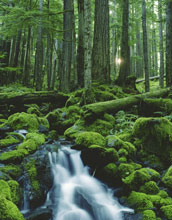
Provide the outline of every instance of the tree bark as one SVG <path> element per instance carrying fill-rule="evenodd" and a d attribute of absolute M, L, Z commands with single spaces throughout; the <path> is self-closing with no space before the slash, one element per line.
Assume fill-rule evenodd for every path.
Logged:
<path fill-rule="evenodd" d="M 150 87 L 149 84 L 149 68 L 148 55 L 148 51 L 147 36 L 146 18 L 146 5 L 145 0 L 143 0 L 142 3 L 142 19 L 143 35 L 143 49 L 144 57 L 145 73 L 145 91 L 148 92 L 150 88 L 148 87 Z"/>
<path fill-rule="evenodd" d="M 110 45 L 109 38 L 110 40 L 109 33 L 109 0 L 95 0 L 95 14 L 94 35 L 93 43 L 92 58 L 92 76 L 93 80 L 96 80 L 100 82 L 104 82 L 105 83 L 110 82 Z"/>
<path fill-rule="evenodd" d="M 130 72 L 130 48 L 128 43 L 129 41 L 129 37 L 128 33 L 129 29 L 129 0 L 123 0 L 123 10 L 122 27 L 122 32 L 121 49 L 121 61 L 119 74 L 118 79 L 117 81 L 118 85 L 125 86 L 126 82 L 127 76 L 129 76 Z"/>
<path fill-rule="evenodd" d="M 172 86 L 172 3 L 171 1 L 167 1 L 167 5 L 166 18 L 166 85 L 168 86 Z"/>
<path fill-rule="evenodd" d="M 158 0 L 158 5 L 159 11 L 158 9 L 159 25 L 159 44 L 160 60 L 160 81 L 159 81 L 160 83 L 160 87 L 163 88 L 164 86 L 164 54 L 163 39 L 162 23 L 162 0 Z"/>

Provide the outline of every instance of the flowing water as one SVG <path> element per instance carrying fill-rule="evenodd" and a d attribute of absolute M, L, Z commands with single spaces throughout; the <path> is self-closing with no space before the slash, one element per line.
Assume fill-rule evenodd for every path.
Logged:
<path fill-rule="evenodd" d="M 50 206 L 53 210 L 53 220 L 123 220 L 123 213 L 128 212 L 132 213 L 133 210 L 121 206 L 113 196 L 113 191 L 107 187 L 99 181 L 90 175 L 88 168 L 84 166 L 80 157 L 80 152 L 69 148 L 69 147 L 62 146 L 57 155 L 55 152 L 49 153 L 49 157 L 54 178 L 54 182 L 52 187 L 47 196 L 45 206 Z"/>

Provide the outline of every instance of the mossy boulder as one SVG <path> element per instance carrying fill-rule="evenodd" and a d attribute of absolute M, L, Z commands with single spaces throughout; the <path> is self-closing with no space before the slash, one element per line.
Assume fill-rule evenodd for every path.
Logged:
<path fill-rule="evenodd" d="M 124 178 L 128 176 L 132 173 L 134 172 L 135 168 L 132 164 L 122 163 L 121 163 L 118 168 L 118 171 L 121 178 Z"/>
<path fill-rule="evenodd" d="M 29 154 L 27 150 L 25 149 L 17 149 L 19 150 L 14 150 L 7 152 L 2 153 L 0 156 L 0 161 L 3 163 L 12 163 L 17 164 L 21 163 L 21 162 L 25 156 L 27 156 Z"/>
<path fill-rule="evenodd" d="M 100 169 L 100 173 L 98 173 L 99 178 L 105 182 L 108 183 L 109 186 L 113 186 L 117 185 L 118 181 L 119 183 L 118 178 L 118 169 L 116 165 L 117 164 L 111 163 L 107 164 L 101 171 Z"/>
<path fill-rule="evenodd" d="M 22 172 L 21 168 L 19 166 L 12 164 L 14 165 L 8 165 L 1 167 L 0 166 L 0 170 L 1 172 L 6 174 L 10 176 L 11 178 L 16 179 L 21 176 Z"/>
<path fill-rule="evenodd" d="M 123 183 L 127 185 L 130 189 L 134 190 L 138 190 L 140 187 L 141 186 L 145 184 L 147 182 L 152 181 L 150 180 L 158 181 L 160 178 L 160 174 L 156 171 L 152 169 L 148 168 L 142 168 L 133 172 L 128 176 L 122 179 Z"/>
<path fill-rule="evenodd" d="M 142 145 L 143 149 L 149 153 L 154 154 L 166 161 L 172 161 L 172 124 L 168 119 L 162 118 L 139 118 L 135 123 L 133 129 L 133 135 L 141 140 Z"/>
<path fill-rule="evenodd" d="M 45 143 L 45 136 L 42 134 L 37 133 L 33 132 L 35 133 L 28 133 L 26 136 L 26 141 L 29 140 L 33 140 L 36 144 L 37 146 L 41 145 Z"/>
<path fill-rule="evenodd" d="M 146 182 L 144 186 L 141 186 L 139 191 L 142 192 L 146 193 L 147 194 L 157 194 L 159 192 L 159 188 L 156 183 L 155 181 L 148 181 L 150 182 Z"/>
<path fill-rule="evenodd" d="M 105 138 L 100 134 L 96 132 L 81 132 L 81 133 L 77 135 L 76 142 L 77 145 L 82 149 L 86 148 L 84 147 L 89 147 L 91 145 L 98 145 L 104 147 L 105 145 Z"/>
<path fill-rule="evenodd" d="M 0 219 L 3 220 L 25 220 L 25 219 L 21 213 L 20 212 L 16 205 L 12 202 L 8 200 L 3 196 L 0 196 Z"/>
<path fill-rule="evenodd" d="M 8 180 L 8 184 L 10 188 L 12 201 L 14 203 L 17 205 L 19 205 L 21 203 L 22 199 L 21 195 L 22 196 L 20 187 L 18 182 L 14 180 L 10 180 L 9 182 Z"/>
<path fill-rule="evenodd" d="M 81 155 L 84 162 L 86 164 L 93 168 L 97 168 L 99 169 L 105 166 L 109 163 L 116 163 L 118 160 L 118 155 L 116 150 L 112 148 L 107 149 L 98 145 L 92 145 L 82 150 Z"/>
<path fill-rule="evenodd" d="M 142 211 L 152 209 L 154 207 L 152 202 L 149 200 L 148 196 L 144 193 L 132 191 L 127 199 L 127 204 L 132 208 L 133 208 L 138 211 Z"/>
<path fill-rule="evenodd" d="M 110 134 L 110 132 L 114 126 L 112 122 L 111 124 L 111 122 L 100 119 L 98 119 L 92 123 L 89 127 L 88 130 L 100 133 L 101 135 L 106 136 Z"/>
<path fill-rule="evenodd" d="M 24 112 L 20 113 L 16 113 L 10 116 L 9 116 L 8 120 L 8 124 L 12 129 L 16 130 L 25 129 L 29 131 L 37 131 L 39 127 L 39 124 L 37 116 L 33 114 L 29 114 Z"/>
<path fill-rule="evenodd" d="M 5 148 L 11 145 L 14 145 L 20 143 L 20 140 L 15 138 L 16 137 L 13 137 L 9 135 L 10 136 L 8 136 L 5 138 L 0 140 L 0 148 Z"/>
<path fill-rule="evenodd" d="M 168 170 L 166 172 L 162 178 L 162 182 L 166 185 L 165 186 L 171 190 L 172 190 L 172 166 L 170 166 Z"/>
<path fill-rule="evenodd" d="M 121 140 L 118 136 L 114 135 L 110 135 L 106 137 L 106 142 L 108 147 L 113 147 L 118 150 L 125 149 L 128 153 L 128 157 L 133 157 L 134 153 L 136 152 L 136 148 L 135 147 L 132 143 L 125 141 Z"/>
<path fill-rule="evenodd" d="M 11 192 L 10 188 L 7 182 L 3 180 L 0 180 L 0 197 L 3 197 L 11 201 L 12 201 Z"/>
<path fill-rule="evenodd" d="M 145 210 L 143 213 L 143 219 L 141 220 L 156 220 L 156 216 L 154 211 L 152 210 Z"/>
<path fill-rule="evenodd" d="M 160 210 L 166 219 L 171 220 L 172 220 L 172 205 L 168 205 L 166 206 L 162 206 Z"/>
<path fill-rule="evenodd" d="M 30 107 L 27 109 L 27 113 L 30 114 L 34 114 L 38 116 L 41 116 L 41 112 L 40 112 L 38 107 Z"/>

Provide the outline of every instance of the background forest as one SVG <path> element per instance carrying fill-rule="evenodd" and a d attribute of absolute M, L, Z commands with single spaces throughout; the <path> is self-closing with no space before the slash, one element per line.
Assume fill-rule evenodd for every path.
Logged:
<path fill-rule="evenodd" d="M 29 87 L 33 87 L 37 90 L 50 90 L 57 89 L 65 92 L 84 87 L 88 91 L 91 87 L 91 82 L 96 81 L 106 83 L 114 83 L 124 87 L 127 86 L 127 76 L 134 75 L 137 79 L 146 77 L 145 86 L 146 91 L 149 91 L 149 77 L 156 76 L 160 76 L 160 86 L 164 88 L 164 77 L 166 76 L 167 87 L 172 84 L 172 40 L 171 36 L 172 28 L 172 2 L 163 0 L 102 0 L 89 0 L 83 1 L 63 0 L 0 0 L 0 73 L 1 75 L 0 86 L 7 85 L 11 83 L 17 82 Z"/>

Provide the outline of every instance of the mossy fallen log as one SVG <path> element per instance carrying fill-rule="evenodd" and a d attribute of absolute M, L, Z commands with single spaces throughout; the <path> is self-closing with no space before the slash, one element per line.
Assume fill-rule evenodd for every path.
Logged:
<path fill-rule="evenodd" d="M 42 103 L 53 103 L 57 105 L 59 107 L 63 107 L 69 97 L 69 96 L 65 94 L 52 91 L 42 91 L 40 92 L 35 92 L 31 93 L 25 92 L 21 93 L 17 92 L 11 93 L 0 93 L 0 105 L 8 104 L 13 105 L 32 104 L 38 104 L 38 105 Z"/>
<path fill-rule="evenodd" d="M 97 116 L 99 116 L 105 113 L 112 113 L 114 114 L 120 110 L 126 110 L 135 105 L 139 105 L 144 99 L 149 98 L 158 98 L 163 97 L 161 98 L 167 97 L 171 90 L 171 88 L 165 88 L 167 89 L 162 89 L 155 91 L 127 97 L 119 99 L 104 102 L 100 102 L 86 105 L 83 107 L 84 112 L 84 116 L 86 120 L 93 120 L 97 118 Z"/>

